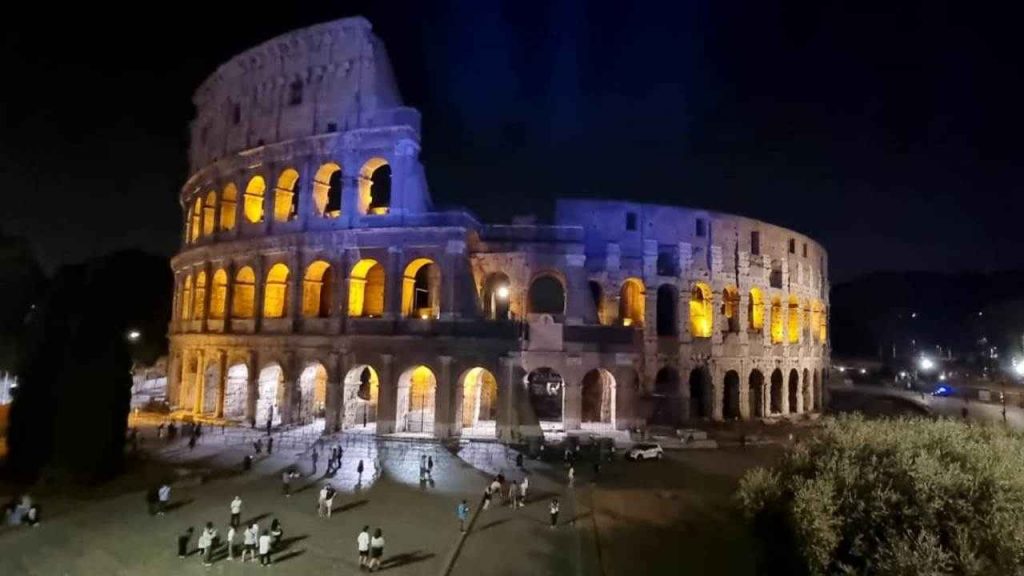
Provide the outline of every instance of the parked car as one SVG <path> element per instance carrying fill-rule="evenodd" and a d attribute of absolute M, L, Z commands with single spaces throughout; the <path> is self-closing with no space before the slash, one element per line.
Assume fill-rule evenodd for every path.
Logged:
<path fill-rule="evenodd" d="M 635 444 L 626 454 L 626 459 L 635 461 L 648 460 L 658 460 L 662 459 L 664 452 L 662 447 L 656 443 Z"/>

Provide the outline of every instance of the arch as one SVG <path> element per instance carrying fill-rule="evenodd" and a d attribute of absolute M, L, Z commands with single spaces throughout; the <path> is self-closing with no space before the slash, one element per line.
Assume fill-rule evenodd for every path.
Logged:
<path fill-rule="evenodd" d="M 788 399 L 789 403 L 788 410 L 789 413 L 796 413 L 800 411 L 798 401 L 799 375 L 798 371 L 795 369 L 791 369 L 788 380 Z"/>
<path fill-rule="evenodd" d="M 628 278 L 624 281 L 620 290 L 619 309 L 619 321 L 624 326 L 634 326 L 641 327 L 644 325 L 645 305 L 645 288 L 643 283 L 639 278 Z"/>
<path fill-rule="evenodd" d="M 603 289 L 600 283 L 594 280 L 588 281 L 588 286 L 591 298 L 591 302 L 594 308 L 597 322 L 602 325 L 606 325 L 607 321 L 605 317 L 604 305 L 604 296 Z"/>
<path fill-rule="evenodd" d="M 703 419 L 710 417 L 712 412 L 711 407 L 713 389 L 710 377 L 706 368 L 702 367 L 692 369 L 689 376 L 689 415 L 691 420 Z"/>
<path fill-rule="evenodd" d="M 770 384 L 770 412 L 773 414 L 781 414 L 783 411 L 783 399 L 784 395 L 783 384 L 783 376 L 781 371 L 777 368 L 771 373 Z"/>
<path fill-rule="evenodd" d="M 784 339 L 784 327 L 782 307 L 780 297 L 776 296 L 771 299 L 771 344 L 781 344 Z"/>
<path fill-rule="evenodd" d="M 284 263 L 277 263 L 271 267 L 266 277 L 264 290 L 263 317 L 271 319 L 286 317 L 288 305 L 288 283 L 289 269 Z"/>
<path fill-rule="evenodd" d="M 662 284 L 658 289 L 657 295 L 656 322 L 657 334 L 660 336 L 676 336 L 678 333 L 678 316 L 677 312 L 678 302 L 678 293 L 676 287 L 671 284 Z"/>
<path fill-rule="evenodd" d="M 787 319 L 788 343 L 799 343 L 801 338 L 800 305 L 799 299 L 794 295 L 790 295 L 788 302 L 788 314 Z"/>
<path fill-rule="evenodd" d="M 246 220 L 251 223 L 263 222 L 264 210 L 263 206 L 266 187 L 266 182 L 262 176 L 256 175 L 249 180 L 244 193 L 243 204 L 243 209 Z"/>
<path fill-rule="evenodd" d="M 581 422 L 586 423 L 595 423 L 608 424 L 614 426 L 616 414 L 616 382 L 614 377 L 609 371 L 602 369 L 594 369 L 585 374 L 582 383 L 582 393 Z"/>
<path fill-rule="evenodd" d="M 203 236 L 212 236 L 216 229 L 217 192 L 210 190 L 206 196 L 203 205 Z"/>
<path fill-rule="evenodd" d="M 563 315 L 565 311 L 565 291 L 564 286 L 560 279 L 551 274 L 543 274 L 534 278 L 529 287 L 528 294 L 528 313 L 533 314 L 542 314 Z"/>
<path fill-rule="evenodd" d="M 349 279 L 348 316 L 353 317 L 380 317 L 384 314 L 385 272 L 383 266 L 373 259 L 362 259 L 353 266 Z"/>
<path fill-rule="evenodd" d="M 258 426 L 263 426 L 269 420 L 273 426 L 281 423 L 282 419 L 280 408 L 281 402 L 284 392 L 284 373 L 282 368 L 279 364 L 273 363 L 264 367 L 260 370 L 257 391 L 255 422 Z"/>
<path fill-rule="evenodd" d="M 764 387 L 765 383 L 763 374 L 759 370 L 755 369 L 750 372 L 748 380 L 748 415 L 750 419 L 764 417 L 763 397 L 764 399 Z"/>
<path fill-rule="evenodd" d="M 402 312 L 403 316 L 412 318 L 435 319 L 440 317 L 440 292 L 441 274 L 440 269 L 433 260 L 426 258 L 417 258 L 410 262 L 403 273 L 402 296 Z"/>
<path fill-rule="evenodd" d="M 403 372 L 398 381 L 396 415 L 396 432 L 417 433 L 428 433 L 432 434 L 434 427 L 436 384 L 436 378 L 433 371 L 425 365 L 420 365 Z"/>
<path fill-rule="evenodd" d="M 377 373 L 370 365 L 356 365 L 347 373 L 343 383 L 344 417 L 343 428 L 358 427 L 376 429 L 376 422 L 379 391 L 379 378 Z"/>
<path fill-rule="evenodd" d="M 324 418 L 326 410 L 327 371 L 321 362 L 312 362 L 305 367 L 299 377 L 298 396 L 293 415 L 293 421 L 305 423 Z"/>
<path fill-rule="evenodd" d="M 749 291 L 748 310 L 748 326 L 751 331 L 759 333 L 763 331 L 764 315 L 764 304 L 762 291 L 758 288 L 753 288 Z"/>
<path fill-rule="evenodd" d="M 812 370 L 813 386 L 813 404 L 815 412 L 821 412 L 823 404 L 823 389 L 821 373 L 817 370 Z"/>
<path fill-rule="evenodd" d="M 803 377 L 801 383 L 801 388 L 802 410 L 805 412 L 813 411 L 811 382 L 810 371 L 806 367 L 803 371 Z"/>
<path fill-rule="evenodd" d="M 674 367 L 664 366 L 656 374 L 654 384 L 654 403 L 651 423 L 658 425 L 677 426 L 681 421 L 680 404 L 680 375 Z"/>
<path fill-rule="evenodd" d="M 195 320 L 202 320 L 205 316 L 206 298 L 207 276 L 205 271 L 200 271 L 196 276 L 193 295 L 193 311 L 192 318 Z"/>
<path fill-rule="evenodd" d="M 740 330 L 739 318 L 740 302 L 739 291 L 734 286 L 728 286 L 723 289 L 723 303 L 722 305 L 723 315 L 726 321 L 724 328 L 727 332 L 736 333 Z"/>
<path fill-rule="evenodd" d="M 213 415 L 217 412 L 218 394 L 222 379 L 219 361 L 215 359 L 211 359 L 206 364 L 203 376 L 203 391 L 201 411 L 202 414 Z"/>
<path fill-rule="evenodd" d="M 548 367 L 542 367 L 531 371 L 526 377 L 527 392 L 531 406 L 543 430 L 545 422 L 550 429 L 553 425 L 562 426 L 564 414 L 564 380 L 559 373 Z"/>
<path fill-rule="evenodd" d="M 193 279 L 190 273 L 185 279 L 183 286 L 181 299 L 179 305 L 180 305 L 181 319 L 184 320 L 190 320 L 192 317 L 192 291 Z"/>
<path fill-rule="evenodd" d="M 219 268 L 214 273 L 212 278 L 209 311 L 209 318 L 219 320 L 224 319 L 228 285 L 227 273 L 223 268 Z"/>
<path fill-rule="evenodd" d="M 498 406 L 498 391 L 497 382 L 493 374 L 483 367 L 475 367 L 466 372 L 461 381 L 462 389 L 461 422 L 462 428 L 476 428 L 482 424 L 489 428 L 493 426 L 497 418 Z"/>
<path fill-rule="evenodd" d="M 296 190 L 298 186 L 299 178 L 299 174 L 294 168 L 286 168 L 281 173 L 278 178 L 274 193 L 274 201 L 273 208 L 274 220 L 278 222 L 286 222 L 294 219 L 297 214 Z"/>
<path fill-rule="evenodd" d="M 706 283 L 698 282 L 692 286 L 689 306 L 690 314 L 690 323 L 691 335 L 696 338 L 708 338 L 712 335 L 713 325 L 712 292 Z"/>
<path fill-rule="evenodd" d="M 249 319 L 254 317 L 255 313 L 255 275 L 251 267 L 246 266 L 241 268 L 237 271 L 232 289 L 232 318 L 243 319 Z"/>
<path fill-rule="evenodd" d="M 194 244 L 201 237 L 202 227 L 202 199 L 197 197 L 193 202 L 189 212 L 189 219 L 190 223 L 189 228 L 189 241 Z"/>
<path fill-rule="evenodd" d="M 722 406 L 724 419 L 739 419 L 741 415 L 740 406 L 740 378 L 738 372 L 731 370 L 725 373 L 723 384 L 723 401 Z"/>
<path fill-rule="evenodd" d="M 391 200 L 391 169 L 386 160 L 379 157 L 373 157 L 366 162 L 359 171 L 359 214 L 383 215 L 388 213 Z"/>
<path fill-rule="evenodd" d="M 302 315 L 307 318 L 324 318 L 330 315 L 333 297 L 333 279 L 332 268 L 328 262 L 321 260 L 313 261 L 307 268 L 303 280 Z"/>
<path fill-rule="evenodd" d="M 228 420 L 241 421 L 245 417 L 248 393 L 249 370 L 247 364 L 239 363 L 228 366 L 225 384 L 224 409 L 223 417 Z"/>
<path fill-rule="evenodd" d="M 238 195 L 237 187 L 232 183 L 228 183 L 224 188 L 221 195 L 219 222 L 220 231 L 230 231 L 234 229 L 236 224 L 236 214 Z"/>
<path fill-rule="evenodd" d="M 316 214 L 326 218 L 336 218 L 341 215 L 343 176 L 341 166 L 333 162 L 328 162 L 321 165 L 314 176 L 313 185 L 313 203 Z"/>
<path fill-rule="evenodd" d="M 507 275 L 501 271 L 489 274 L 483 284 L 483 288 L 481 297 L 483 308 L 484 317 L 489 320 L 509 320 L 511 313 L 511 284 Z"/>

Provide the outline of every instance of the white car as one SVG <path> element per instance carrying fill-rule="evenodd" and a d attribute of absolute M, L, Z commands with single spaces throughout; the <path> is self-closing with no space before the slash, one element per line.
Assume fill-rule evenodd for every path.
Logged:
<path fill-rule="evenodd" d="M 626 454 L 626 459 L 635 461 L 648 460 L 661 460 L 664 452 L 662 447 L 656 443 L 635 444 Z"/>

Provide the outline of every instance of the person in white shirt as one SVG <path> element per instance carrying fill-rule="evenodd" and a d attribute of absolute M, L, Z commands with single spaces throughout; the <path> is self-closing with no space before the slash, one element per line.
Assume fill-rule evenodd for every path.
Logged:
<path fill-rule="evenodd" d="M 324 485 L 321 489 L 318 494 L 318 505 L 317 509 L 318 513 L 318 516 L 322 518 L 326 516 L 327 485 Z"/>
<path fill-rule="evenodd" d="M 228 560 L 234 560 L 234 542 L 236 534 L 236 529 L 234 526 L 230 526 L 227 533 L 226 540 L 228 556 Z"/>
<path fill-rule="evenodd" d="M 570 488 L 574 486 L 575 471 L 573 466 L 570 465 L 569 469 L 568 470 L 568 485 Z"/>
<path fill-rule="evenodd" d="M 528 477 L 524 477 L 520 485 L 520 506 L 525 505 L 527 494 L 529 482 Z"/>
<path fill-rule="evenodd" d="M 380 528 L 375 530 L 373 537 L 370 539 L 370 558 L 369 569 L 372 571 L 380 569 L 381 559 L 384 551 L 385 541 Z"/>
<path fill-rule="evenodd" d="M 368 567 L 370 542 L 369 526 L 364 526 L 357 538 L 357 544 L 360 569 Z"/>
<path fill-rule="evenodd" d="M 331 518 L 333 507 L 333 503 L 336 492 L 331 485 L 325 486 L 326 492 L 326 498 L 325 502 L 326 512 L 326 517 Z"/>
<path fill-rule="evenodd" d="M 158 515 L 164 515 L 169 502 L 171 489 L 169 485 L 163 483 L 158 490 L 159 508 Z"/>
<path fill-rule="evenodd" d="M 237 528 L 240 523 L 240 516 L 242 505 L 242 499 L 236 495 L 230 504 L 230 510 L 231 514 L 230 525 L 233 528 Z"/>
<path fill-rule="evenodd" d="M 269 533 L 265 529 L 259 537 L 258 543 L 260 558 L 260 564 L 264 566 L 270 565 L 271 537 Z"/>
<path fill-rule="evenodd" d="M 549 506 L 550 520 L 550 528 L 554 529 L 557 525 L 557 521 L 560 508 L 559 502 L 557 498 L 552 498 Z"/>
<path fill-rule="evenodd" d="M 200 557 L 204 565 L 208 566 L 212 565 L 212 551 L 214 540 L 216 537 L 216 531 L 213 527 L 212 522 L 207 522 L 206 526 L 200 536 L 198 542 L 198 546 L 200 553 Z"/>
<path fill-rule="evenodd" d="M 255 523 L 245 530 L 243 537 L 243 550 L 241 559 L 244 563 L 246 555 L 248 551 L 251 561 L 255 561 L 257 556 L 257 546 L 259 531 L 258 524 Z"/>

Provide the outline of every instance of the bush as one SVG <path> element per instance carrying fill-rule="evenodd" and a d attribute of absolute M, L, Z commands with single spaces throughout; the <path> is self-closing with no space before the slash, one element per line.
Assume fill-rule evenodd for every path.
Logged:
<path fill-rule="evenodd" d="M 953 420 L 906 419 L 871 421 L 853 416 L 827 420 L 822 431 L 789 451 L 776 468 L 751 470 L 742 480 L 736 497 L 771 555 L 777 559 L 792 555 L 807 574 L 965 575 L 1020 574 L 1024 554 L 1024 437 L 997 427 L 969 426 Z M 772 548 L 782 541 L 788 549 Z"/>

